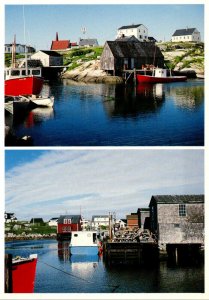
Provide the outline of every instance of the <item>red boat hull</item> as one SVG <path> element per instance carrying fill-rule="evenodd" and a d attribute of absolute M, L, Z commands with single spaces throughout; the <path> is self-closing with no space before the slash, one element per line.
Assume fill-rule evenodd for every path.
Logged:
<path fill-rule="evenodd" d="M 16 78 L 5 80 L 5 96 L 14 96 L 25 95 L 23 96 L 30 95 L 39 95 L 42 89 L 43 85 L 43 78 L 34 76 L 25 76 L 27 77 Z"/>
<path fill-rule="evenodd" d="M 13 263 L 12 266 L 12 292 L 15 293 L 33 293 L 34 291 L 35 278 L 36 270 L 37 258 L 33 258 L 26 261 L 22 261 Z"/>
<path fill-rule="evenodd" d="M 142 75 L 138 74 L 136 75 L 137 79 L 137 82 L 140 83 L 163 83 L 176 82 L 180 82 L 188 80 L 186 76 L 179 76 L 163 77 L 157 77 L 146 75 Z"/>

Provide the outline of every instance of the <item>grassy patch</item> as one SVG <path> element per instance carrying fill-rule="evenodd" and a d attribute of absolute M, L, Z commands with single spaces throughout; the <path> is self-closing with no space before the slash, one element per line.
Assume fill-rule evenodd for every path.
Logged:
<path fill-rule="evenodd" d="M 63 60 L 65 65 L 73 64 L 70 66 L 69 66 L 68 70 L 71 70 L 77 67 L 82 63 L 80 62 L 86 62 L 88 61 L 97 59 L 100 55 L 101 56 L 103 49 L 103 47 L 86 47 L 82 48 L 76 49 L 71 50 L 63 55 Z M 78 60 L 79 62 L 79 63 L 77 62 Z"/>

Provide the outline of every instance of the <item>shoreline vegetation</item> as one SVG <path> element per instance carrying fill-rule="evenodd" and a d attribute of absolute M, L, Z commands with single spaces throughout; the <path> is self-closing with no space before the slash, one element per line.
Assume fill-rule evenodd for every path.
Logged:
<path fill-rule="evenodd" d="M 103 51 L 103 47 L 100 46 L 96 47 L 85 47 L 67 50 L 68 51 L 56 51 L 63 56 L 63 63 L 65 68 L 61 75 L 61 78 L 66 79 L 70 79 L 76 82 L 95 83 L 123 83 L 124 81 L 122 77 L 118 76 L 112 76 L 100 68 L 100 58 Z M 162 42 L 156 44 L 160 49 L 164 57 L 165 67 L 172 70 L 186 75 L 189 77 L 196 77 L 197 74 L 204 74 L 204 42 L 197 43 L 193 42 Z M 8 66 L 11 64 L 11 54 L 5 54 L 5 65 Z M 21 59 L 21 55 L 17 54 L 17 57 Z"/>
<path fill-rule="evenodd" d="M 94 47 L 92 48 L 86 48 L 76 49 L 70 50 L 64 54 L 62 52 L 64 59 L 64 64 L 66 65 L 66 69 L 61 77 L 66 79 L 70 79 L 75 81 L 104 83 L 123 83 L 123 78 L 118 76 L 112 76 L 100 68 L 100 58 L 103 48 L 104 47 Z M 175 43 L 173 42 L 166 42 L 162 43 L 155 43 L 159 48 L 164 56 L 166 68 L 171 69 L 177 72 L 183 73 L 189 76 L 204 73 L 204 43 L 184 42 Z"/>
<path fill-rule="evenodd" d="M 26 240 L 48 239 L 56 239 L 57 234 L 57 230 L 56 226 L 49 226 L 48 224 L 44 223 L 39 223 L 35 224 L 27 222 L 22 221 L 18 221 L 16 222 L 10 222 L 5 224 L 5 241 Z"/>

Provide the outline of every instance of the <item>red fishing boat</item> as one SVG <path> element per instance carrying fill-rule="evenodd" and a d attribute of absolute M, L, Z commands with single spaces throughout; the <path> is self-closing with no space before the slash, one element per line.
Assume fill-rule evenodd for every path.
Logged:
<path fill-rule="evenodd" d="M 33 254 L 26 258 L 19 257 L 12 259 L 12 293 L 33 293 L 34 291 L 35 278 L 36 272 L 37 258 L 37 254 Z"/>
<path fill-rule="evenodd" d="M 146 70 L 144 71 L 145 73 L 143 74 L 136 74 L 136 78 L 138 83 L 162 83 L 179 82 L 186 81 L 188 77 L 184 76 L 172 76 L 171 71 L 170 74 L 168 74 L 167 69 L 158 68 L 154 68 L 151 76 L 146 74 Z"/>
<path fill-rule="evenodd" d="M 41 67 L 29 67 L 28 62 L 27 54 L 25 52 L 25 58 L 17 67 L 16 58 L 16 38 L 15 36 L 14 41 L 12 48 L 12 66 L 8 68 L 5 69 L 5 96 L 17 96 L 24 95 L 22 96 L 33 95 L 39 95 L 42 89 L 44 81 L 41 74 Z"/>
<path fill-rule="evenodd" d="M 39 95 L 42 89 L 44 80 L 41 76 L 41 68 L 7 68 L 5 71 L 5 96 L 17 96 L 24 95 L 22 96 L 33 95 Z"/>

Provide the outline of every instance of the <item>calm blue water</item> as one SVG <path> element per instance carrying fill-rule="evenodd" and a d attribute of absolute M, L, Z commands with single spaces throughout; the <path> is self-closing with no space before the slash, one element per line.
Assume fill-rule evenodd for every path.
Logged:
<path fill-rule="evenodd" d="M 52 240 L 41 240 L 37 241 L 30 241 L 10 242 L 6 243 L 6 253 L 12 253 L 15 257 L 16 255 L 27 256 L 32 253 L 38 253 L 38 258 L 35 288 L 35 293 L 127 293 L 204 293 L 204 267 L 201 265 L 197 267 L 168 267 L 167 262 L 160 262 L 159 266 L 150 268 L 134 266 L 136 267 L 107 267 L 101 258 L 97 256 L 75 256 L 70 259 L 69 254 L 69 246 L 66 242 L 62 244 Z"/>
<path fill-rule="evenodd" d="M 196 79 L 181 83 L 177 83 L 146 85 L 131 86 L 102 84 L 90 84 L 78 83 L 67 80 L 52 82 L 44 86 L 46 94 L 49 93 L 55 97 L 55 105 L 53 109 L 45 108 L 37 108 L 29 112 L 24 119 L 19 119 L 18 116 L 13 117 L 6 117 L 6 123 L 10 125 L 18 137 L 26 135 L 32 136 L 35 146 L 150 146 L 183 145 L 187 146 L 196 145 L 204 145 L 204 81 Z"/>

